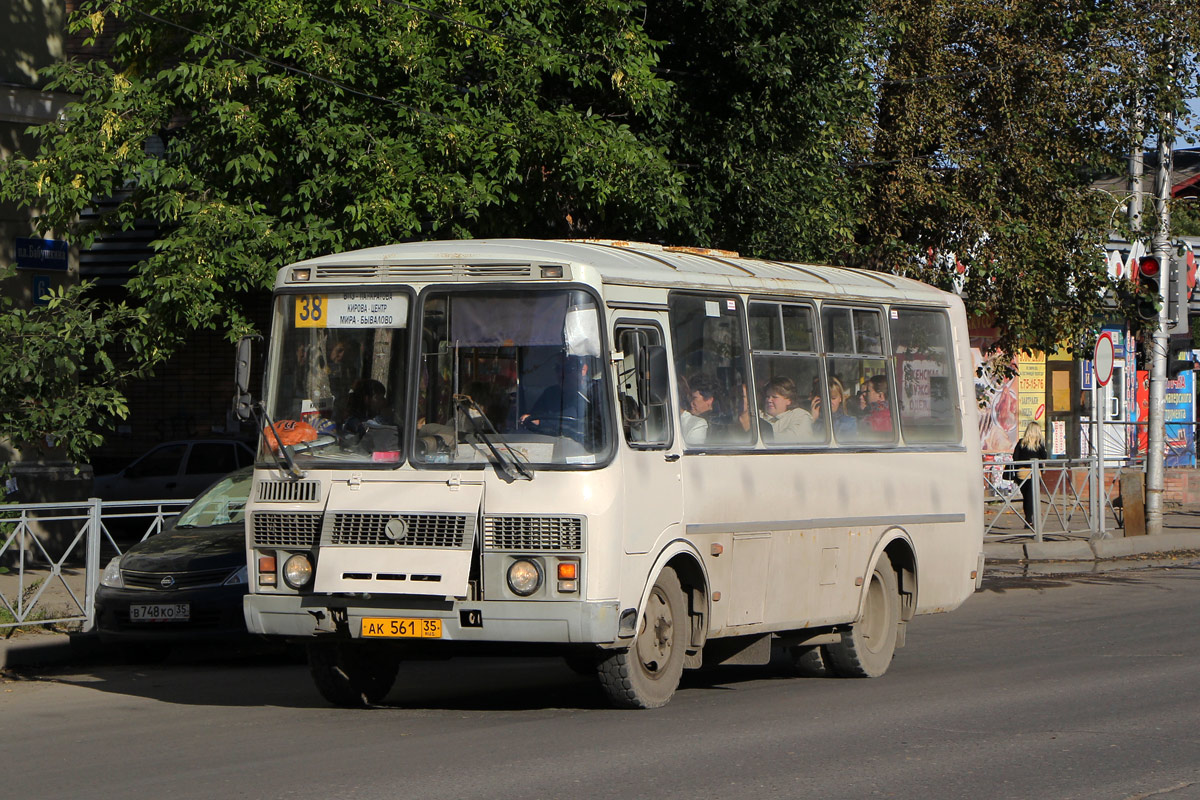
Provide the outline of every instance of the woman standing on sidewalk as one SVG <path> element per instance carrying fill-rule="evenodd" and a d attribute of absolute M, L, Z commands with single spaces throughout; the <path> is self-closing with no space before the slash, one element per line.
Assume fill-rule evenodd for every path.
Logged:
<path fill-rule="evenodd" d="M 1031 421 L 1027 426 L 1023 437 L 1019 440 L 1014 449 L 1012 459 L 1015 462 L 1029 461 L 1034 459 L 1043 460 L 1048 458 L 1046 444 L 1040 424 Z M 1019 489 L 1022 495 L 1023 509 L 1026 525 L 1035 531 L 1034 516 L 1036 510 L 1034 506 L 1034 493 L 1030 483 L 1032 468 L 1028 465 L 1023 465 L 1016 468 Z"/>

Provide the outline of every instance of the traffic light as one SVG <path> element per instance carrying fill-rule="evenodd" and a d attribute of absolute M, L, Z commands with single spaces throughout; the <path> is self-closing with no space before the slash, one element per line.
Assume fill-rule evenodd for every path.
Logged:
<path fill-rule="evenodd" d="M 1140 289 L 1137 307 L 1137 312 L 1142 319 L 1152 320 L 1157 318 L 1161 302 L 1160 297 L 1160 283 L 1162 270 L 1158 259 L 1152 256 L 1145 256 L 1138 261 L 1135 279 Z"/>
<path fill-rule="evenodd" d="M 1189 306 L 1192 293 L 1196 283 L 1196 260 L 1190 246 L 1181 242 L 1171 259 L 1168 289 L 1168 315 L 1170 322 L 1167 329 L 1169 334 L 1190 334 Z"/>
<path fill-rule="evenodd" d="M 1172 380 L 1177 378 L 1180 372 L 1193 369 L 1196 365 L 1191 359 L 1192 337 L 1190 333 L 1171 335 L 1168 341 L 1168 351 L 1166 364 L 1167 368 L 1167 379 Z"/>

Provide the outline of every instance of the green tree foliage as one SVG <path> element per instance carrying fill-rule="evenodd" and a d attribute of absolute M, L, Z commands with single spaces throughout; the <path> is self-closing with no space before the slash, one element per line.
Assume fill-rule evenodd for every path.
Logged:
<path fill-rule="evenodd" d="M 46 305 L 27 309 L 16 307 L 12 298 L 0 294 L 0 438 L 31 450 L 60 450 L 71 460 L 85 461 L 88 450 L 102 443 L 95 426 L 111 425 L 129 413 L 120 386 L 128 378 L 145 376 L 147 369 L 161 359 L 161 353 L 146 351 L 147 343 L 140 332 L 145 329 L 146 311 L 121 304 L 105 307 L 86 296 L 86 284 L 53 289 Z"/>
<path fill-rule="evenodd" d="M 495 2 L 456 3 L 437 12 L 394 1 L 274 0 L 199 3 L 192 0 L 92 0 L 75 16 L 74 28 L 93 35 L 118 29 L 109 60 L 65 63 L 53 69 L 52 87 L 80 95 L 66 125 L 41 127 L 41 152 L 12 166 L 16 196 L 46 208 L 41 225 L 66 230 L 84 247 L 95 232 L 77 224 L 77 213 L 99 195 L 123 199 L 102 226 L 127 227 L 139 218 L 156 222 L 162 233 L 154 256 L 142 265 L 129 290 L 165 328 L 220 324 L 237 333 L 245 326 L 231 297 L 268 284 L 276 267 L 306 256 L 412 238 L 571 233 L 582 217 L 615 225 L 632 217 L 664 226 L 686 209 L 681 178 L 660 147 L 637 137 L 625 120 L 662 114 L 670 100 L 670 84 L 655 75 L 655 46 L 622 1 L 538 3 L 517 11 Z"/>
<path fill-rule="evenodd" d="M 1178 109 L 1195 70 L 1185 57 L 1170 80 L 1164 80 L 1163 43 L 1176 26 L 1195 31 L 1196 7 L 1180 5 L 1169 17 L 1167 2 L 1056 0 L 1045 3 L 996 3 L 989 0 L 875 0 L 871 15 L 873 63 L 878 89 L 874 118 L 859 142 L 868 175 L 855 255 L 863 262 L 893 269 L 948 288 L 964 277 L 952 268 L 955 257 L 965 270 L 965 298 L 971 313 L 994 319 L 1001 333 L 997 346 L 1009 352 L 1033 348 L 1050 350 L 1092 334 L 1109 283 L 1101 257 L 1104 239 L 1121 223 L 1121 200 L 1091 188 L 1098 175 L 1122 173 L 1127 152 L 1144 144 L 1132 122 L 1140 108 L 1148 131 L 1156 129 L 1164 108 Z"/>
<path fill-rule="evenodd" d="M 237 298 L 270 285 L 276 268 L 304 257 L 405 239 L 498 236 L 608 236 L 715 244 L 767 255 L 831 259 L 830 235 L 849 241 L 851 193 L 844 191 L 843 126 L 864 109 L 870 88 L 860 79 L 862 13 L 857 0 L 676 0 L 661 5 L 623 0 L 551 0 L 524 4 L 469 0 L 416 5 L 390 0 L 84 0 L 71 26 L 89 37 L 114 36 L 108 59 L 66 62 L 50 70 L 50 87 L 79 95 L 63 122 L 38 128 L 40 151 L 0 167 L 0 196 L 43 210 L 38 223 L 85 247 L 100 233 L 150 220 L 160 230 L 153 257 L 138 267 L 129 289 L 151 350 L 166 354 L 191 327 L 220 327 L 235 337 L 249 328 Z M 98 197 L 115 197 L 119 204 L 95 225 L 84 226 L 77 215 Z"/>
<path fill-rule="evenodd" d="M 867 0 L 666 0 L 652 4 L 647 26 L 656 39 L 663 40 L 662 67 L 675 86 L 676 104 L 661 128 L 669 153 L 686 168 L 692 212 L 688 227 L 671 230 L 675 239 L 735 249 L 761 257 L 833 262 L 852 241 L 857 192 L 849 134 L 871 107 L 872 88 L 866 79 L 864 41 Z"/>

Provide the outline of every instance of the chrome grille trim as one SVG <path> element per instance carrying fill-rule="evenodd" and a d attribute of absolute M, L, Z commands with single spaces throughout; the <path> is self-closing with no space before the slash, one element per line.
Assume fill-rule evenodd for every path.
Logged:
<path fill-rule="evenodd" d="M 535 552 L 582 551 L 584 546 L 584 518 L 576 516 L 488 515 L 483 519 L 484 548 L 488 550 Z"/>
<path fill-rule="evenodd" d="M 329 527 L 327 543 L 333 545 L 425 547 L 464 549 L 470 547 L 473 539 L 474 517 L 460 514 L 406 514 L 331 512 L 332 523 Z M 403 538 L 391 539 L 385 530 L 392 519 L 403 519 L 405 529 Z"/>
<path fill-rule="evenodd" d="M 259 484 L 258 495 L 258 500 L 262 502 L 319 502 L 321 481 L 309 480 L 299 481 L 264 481 Z"/>
<path fill-rule="evenodd" d="M 126 588 L 166 591 L 221 585 L 236 571 L 228 568 L 221 569 L 185 572 L 149 572 L 130 570 L 121 571 Z M 162 580 L 168 577 L 172 578 L 171 586 L 162 586 Z"/>
<path fill-rule="evenodd" d="M 256 547 L 310 548 L 317 543 L 323 515 L 319 512 L 292 513 L 288 512 L 255 512 L 252 517 L 253 542 Z"/>

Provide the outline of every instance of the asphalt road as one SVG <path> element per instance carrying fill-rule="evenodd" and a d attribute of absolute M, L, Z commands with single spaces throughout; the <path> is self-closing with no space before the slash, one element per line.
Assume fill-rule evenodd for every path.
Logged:
<path fill-rule="evenodd" d="M 767 668 L 731 668 L 685 675 L 685 683 L 668 708 L 650 712 L 609 711 L 590 682 L 555 662 L 483 658 L 405 665 L 386 708 L 356 711 L 327 708 L 312 688 L 304 666 L 269 657 L 203 660 L 194 652 L 155 667 L 106 664 L 4 682 L 0 696 L 0 797 L 9 798 L 392 798 L 566 798 L 1052 798 L 1193 800 L 1200 790 L 1200 568 L 1186 567 L 1061 578 L 996 578 L 955 613 L 917 619 L 887 676 L 876 680 L 789 678 Z"/>

